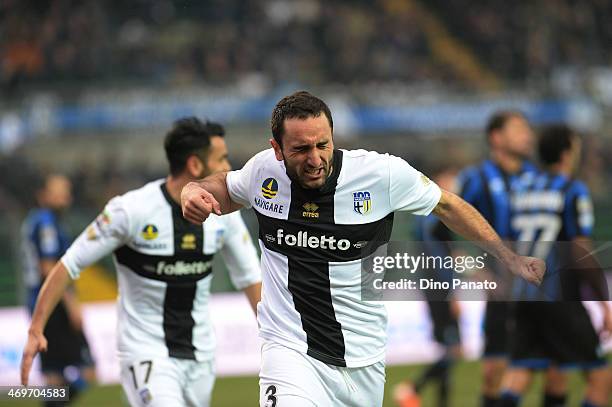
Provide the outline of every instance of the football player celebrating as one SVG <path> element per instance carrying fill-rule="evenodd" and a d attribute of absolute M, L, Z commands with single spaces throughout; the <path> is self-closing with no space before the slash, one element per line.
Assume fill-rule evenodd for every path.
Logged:
<path fill-rule="evenodd" d="M 132 406 L 209 405 L 215 377 L 213 362 L 215 344 L 208 309 L 213 255 L 219 251 L 223 255 L 233 284 L 244 291 L 254 310 L 260 299 L 261 276 L 257 254 L 239 212 L 225 216 L 211 216 L 205 222 L 194 225 L 183 219 L 179 199 L 181 190 L 189 181 L 230 169 L 223 126 L 191 117 L 178 120 L 166 136 L 164 145 L 170 169 L 168 177 L 148 184 L 109 201 L 104 210 L 79 237 L 54 267 L 41 290 L 30 327 L 21 367 L 22 383 L 27 384 L 33 356 L 47 348 L 47 341 L 42 333 L 50 312 L 61 297 L 69 281 L 79 277 L 80 270 L 112 252 L 117 270 L 119 287 L 118 314 L 118 348 L 121 367 L 121 383 Z"/>
<path fill-rule="evenodd" d="M 473 241 L 478 241 L 514 273 L 538 284 L 544 271 L 544 261 L 519 256 L 504 246 L 497 234 L 474 208 L 452 193 L 443 190 L 399 157 L 361 150 L 347 151 L 334 148 L 332 116 L 328 106 L 320 99 L 303 90 L 286 97 L 278 102 L 272 113 L 272 149 L 258 153 L 238 171 L 220 173 L 186 185 L 181 194 L 183 213 L 191 222 L 200 223 L 212 214 L 226 214 L 243 207 L 253 207 L 258 218 L 264 290 L 258 309 L 259 334 L 264 340 L 260 378 L 260 406 L 381 406 L 383 400 L 385 376 L 384 370 L 386 317 L 385 305 L 361 300 L 361 261 L 364 252 L 370 252 L 389 241 L 395 211 L 403 210 L 419 215 L 434 213 L 453 231 Z"/>

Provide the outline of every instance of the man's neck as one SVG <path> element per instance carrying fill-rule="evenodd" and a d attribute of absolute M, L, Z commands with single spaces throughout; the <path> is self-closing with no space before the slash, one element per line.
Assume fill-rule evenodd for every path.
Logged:
<path fill-rule="evenodd" d="M 523 165 L 524 159 L 517 156 L 498 151 L 491 151 L 491 158 L 504 172 L 508 174 L 512 174 L 516 173 L 520 171 Z"/>
<path fill-rule="evenodd" d="M 563 175 L 567 177 L 571 177 L 572 175 L 572 170 L 571 165 L 566 164 L 562 162 L 559 163 L 555 164 L 554 164 L 547 167 L 548 171 L 557 174 Z"/>
<path fill-rule="evenodd" d="M 181 175 L 177 176 L 168 175 L 166 179 L 166 188 L 168 192 L 173 201 L 180 205 L 180 197 L 182 188 L 189 182 L 191 181 L 189 178 Z"/>

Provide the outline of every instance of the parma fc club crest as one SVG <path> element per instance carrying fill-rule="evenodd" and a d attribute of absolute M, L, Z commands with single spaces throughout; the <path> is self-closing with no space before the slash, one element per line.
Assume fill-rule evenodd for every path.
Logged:
<path fill-rule="evenodd" d="M 371 196 L 369 191 L 362 191 L 358 192 L 353 192 L 354 202 L 354 211 L 361 215 L 365 215 L 370 212 L 372 207 Z"/>
<path fill-rule="evenodd" d="M 262 183 L 261 190 L 262 194 L 264 198 L 268 199 L 272 199 L 273 198 L 277 195 L 278 189 L 278 181 L 273 178 L 268 178 Z"/>

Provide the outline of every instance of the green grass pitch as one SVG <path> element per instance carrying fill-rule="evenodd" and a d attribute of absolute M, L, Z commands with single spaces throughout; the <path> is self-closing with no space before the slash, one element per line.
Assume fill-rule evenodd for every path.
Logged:
<path fill-rule="evenodd" d="M 258 378 L 254 377 L 220 378 L 216 381 L 212 403 L 212 407 L 245 407 L 258 405 Z M 480 379 L 480 364 L 476 362 L 462 362 L 457 364 L 452 373 L 452 383 L 451 406 L 463 407 L 478 406 Z M 122 393 L 120 386 L 98 386 L 91 389 L 72 405 L 76 407 L 120 407 L 127 406 Z M 387 368 L 387 380 L 384 407 L 394 406 L 391 397 L 393 385 L 405 378 L 415 378 L 424 366 L 394 366 Z M 574 372 L 571 376 L 569 405 L 579 405 L 584 391 L 584 382 L 580 374 Z M 530 392 L 523 402 L 522 406 L 540 406 L 539 399 L 541 393 L 542 385 L 541 378 L 537 378 Z M 423 395 L 423 407 L 435 406 L 435 390 L 432 386 L 427 387 Z M 22 401 L 18 402 L 0 401 L 0 406 L 13 407 L 22 407 L 39 406 L 39 403 Z"/>

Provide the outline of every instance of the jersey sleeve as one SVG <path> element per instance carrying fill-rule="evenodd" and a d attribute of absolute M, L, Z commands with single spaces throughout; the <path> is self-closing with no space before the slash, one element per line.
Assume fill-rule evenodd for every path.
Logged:
<path fill-rule="evenodd" d="M 428 215 L 437 205 L 441 197 L 441 190 L 436 184 L 420 172 L 415 169 L 402 159 L 394 156 L 389 156 L 389 193 L 391 210 L 396 211 L 407 211 L 417 215 Z"/>
<path fill-rule="evenodd" d="M 259 257 L 248 231 L 239 211 L 226 215 L 228 224 L 227 235 L 223 246 L 220 251 L 227 267 L 232 284 L 238 289 L 243 289 L 253 284 L 261 281 L 261 274 Z"/>
<path fill-rule="evenodd" d="M 40 259 L 52 259 L 57 260 L 62 256 L 61 249 L 60 233 L 57 224 L 49 217 L 43 217 L 39 222 L 35 229 L 35 232 L 33 237 L 34 243 Z"/>
<path fill-rule="evenodd" d="M 252 175 L 258 157 L 257 155 L 253 157 L 239 170 L 230 171 L 227 175 L 226 182 L 229 194 L 231 200 L 247 208 L 251 208 L 250 197 L 250 186 Z"/>
<path fill-rule="evenodd" d="M 77 279 L 82 269 L 94 263 L 109 254 L 129 240 L 129 217 L 127 212 L 121 202 L 121 198 L 114 198 L 108 203 L 103 211 L 79 236 L 67 251 L 61 260 L 64 265 L 73 279 Z"/>
<path fill-rule="evenodd" d="M 587 186 L 581 182 L 576 182 L 574 186 L 569 191 L 565 208 L 564 221 L 568 222 L 571 227 L 567 228 L 569 233 L 573 235 L 569 238 L 580 236 L 591 237 L 594 224 L 594 216 L 592 200 Z"/>

